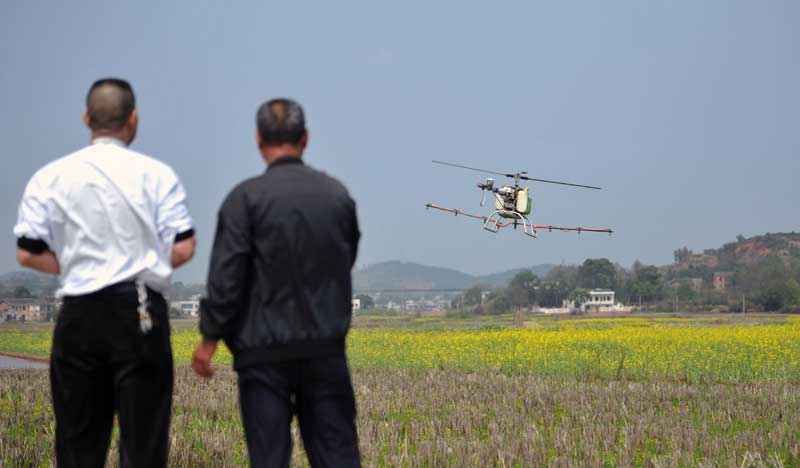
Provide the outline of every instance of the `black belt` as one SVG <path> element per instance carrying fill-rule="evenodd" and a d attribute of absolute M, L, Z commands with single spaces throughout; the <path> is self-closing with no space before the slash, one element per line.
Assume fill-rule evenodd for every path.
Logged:
<path fill-rule="evenodd" d="M 105 287 L 92 294 L 105 295 L 121 295 L 126 294 L 135 293 L 137 287 L 135 281 L 125 281 L 117 283 Z"/>
<path fill-rule="evenodd" d="M 135 280 L 130 280 L 121 282 L 112 284 L 92 293 L 88 293 L 83 295 L 65 296 L 64 299 L 67 300 L 71 298 L 85 298 L 89 297 L 112 296 L 131 295 L 129 294 L 137 295 L 137 285 Z M 147 292 L 150 297 L 161 294 L 149 287 L 147 287 Z"/>

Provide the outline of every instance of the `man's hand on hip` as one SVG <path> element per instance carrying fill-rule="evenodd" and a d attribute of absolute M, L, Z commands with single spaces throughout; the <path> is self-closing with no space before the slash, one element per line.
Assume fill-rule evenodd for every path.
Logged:
<path fill-rule="evenodd" d="M 214 372 L 211 366 L 211 361 L 216 351 L 217 345 L 217 340 L 204 337 L 197 347 L 194 353 L 192 363 L 192 367 L 199 376 L 206 378 L 212 377 Z"/>

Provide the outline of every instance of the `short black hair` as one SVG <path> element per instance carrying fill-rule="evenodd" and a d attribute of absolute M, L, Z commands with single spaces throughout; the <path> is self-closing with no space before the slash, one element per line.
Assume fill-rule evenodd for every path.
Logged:
<path fill-rule="evenodd" d="M 263 142 L 268 145 L 287 144 L 298 144 L 306 133 L 304 113 L 302 107 L 295 101 L 285 98 L 280 98 L 267 101 L 259 107 L 256 116 L 256 122 L 258 130 Z"/>
<path fill-rule="evenodd" d="M 104 78 L 94 82 L 87 93 L 86 102 L 87 112 L 90 119 L 89 125 L 92 130 L 104 130 L 119 131 L 124 127 L 135 107 L 135 97 L 132 87 L 127 81 L 117 78 Z"/>

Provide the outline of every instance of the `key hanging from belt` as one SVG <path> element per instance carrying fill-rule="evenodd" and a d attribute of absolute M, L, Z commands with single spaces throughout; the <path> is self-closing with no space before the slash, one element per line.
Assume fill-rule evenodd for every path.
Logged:
<path fill-rule="evenodd" d="M 142 279 L 136 279 L 136 285 L 138 297 L 138 311 L 141 331 L 146 334 L 152 329 L 152 321 L 151 316 L 148 310 L 149 306 L 149 303 L 146 285 Z"/>

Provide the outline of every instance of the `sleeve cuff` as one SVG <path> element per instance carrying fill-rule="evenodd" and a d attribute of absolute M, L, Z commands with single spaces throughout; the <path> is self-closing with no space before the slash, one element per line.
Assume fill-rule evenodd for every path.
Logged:
<path fill-rule="evenodd" d="M 174 242 L 177 243 L 195 236 L 195 229 L 191 228 L 187 230 L 176 234 Z"/>
<path fill-rule="evenodd" d="M 229 307 L 218 308 L 210 305 L 207 298 L 203 298 L 200 302 L 199 313 L 199 330 L 201 335 L 205 338 L 220 340 L 225 340 L 231 335 L 236 324 L 236 314 L 231 312 L 233 309 Z"/>
<path fill-rule="evenodd" d="M 50 250 L 48 244 L 41 240 L 37 239 L 33 239 L 26 237 L 21 237 L 17 239 L 17 247 L 30 253 L 36 255 L 41 254 L 49 250 Z"/>

